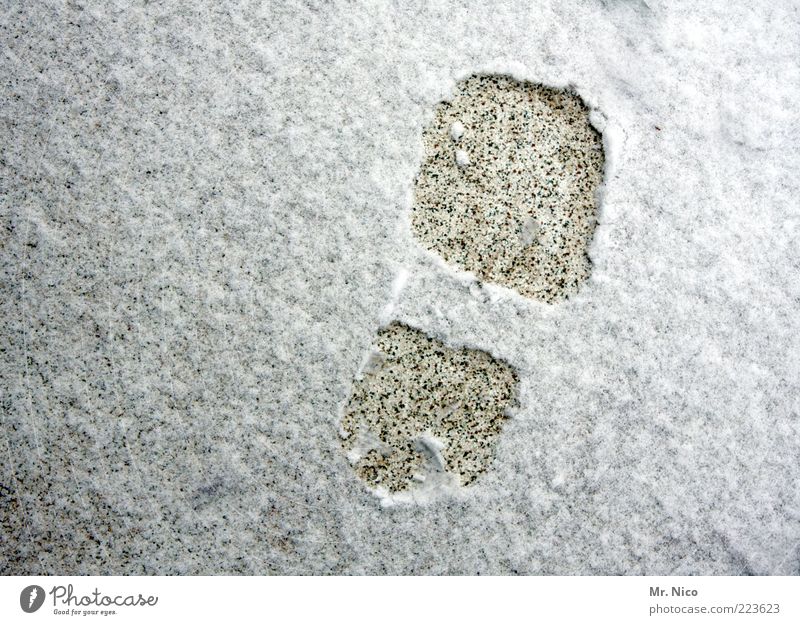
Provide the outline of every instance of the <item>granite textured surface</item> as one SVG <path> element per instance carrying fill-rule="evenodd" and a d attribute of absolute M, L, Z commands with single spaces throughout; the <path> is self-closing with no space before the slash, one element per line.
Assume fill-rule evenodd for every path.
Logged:
<path fill-rule="evenodd" d="M 483 279 L 512 289 L 528 297 L 552 303 L 573 295 L 588 277 L 591 265 L 587 252 L 595 229 L 598 198 L 604 167 L 603 149 L 600 135 L 589 123 L 590 112 L 578 96 L 568 90 L 553 89 L 496 75 L 479 75 L 460 82 L 452 100 L 438 104 L 432 124 L 423 133 L 424 157 L 415 182 L 411 219 L 413 231 L 425 247 L 441 255 L 446 261 Z"/>
<path fill-rule="evenodd" d="M 343 3 L 263 2 L 5 2 L 0 19 L 0 208 L 2 212 L 0 502 L 0 573 L 266 573 L 797 574 L 800 570 L 800 179 L 800 68 L 800 19 L 797 2 L 403 2 Z M 592 272 L 575 296 L 552 305 L 478 283 L 421 246 L 411 229 L 412 185 L 423 158 L 422 136 L 439 101 L 453 96 L 458 81 L 477 73 L 509 73 L 519 79 L 576 91 L 592 110 L 605 150 L 605 183 L 591 248 Z M 517 371 L 519 408 L 499 433 L 492 465 L 476 482 L 430 501 L 384 505 L 355 474 L 342 448 L 338 429 L 353 381 L 380 328 L 397 319 L 450 346 L 487 351 Z"/>
<path fill-rule="evenodd" d="M 359 476 L 385 498 L 391 493 L 413 491 L 415 496 L 424 490 L 428 496 L 440 493 L 439 484 L 468 485 L 489 468 L 493 459 L 497 436 L 514 409 L 517 377 L 511 366 L 494 358 L 488 352 L 464 348 L 454 349 L 416 329 L 395 322 L 382 329 L 354 384 L 354 389 L 343 414 L 341 435 L 350 460 Z"/>

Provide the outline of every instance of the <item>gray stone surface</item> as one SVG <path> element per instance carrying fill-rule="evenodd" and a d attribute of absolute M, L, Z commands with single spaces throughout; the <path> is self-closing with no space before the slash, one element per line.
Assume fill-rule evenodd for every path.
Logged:
<path fill-rule="evenodd" d="M 517 378 L 512 368 L 484 351 L 463 348 L 454 349 L 416 329 L 397 323 L 393 323 L 378 332 L 376 342 L 356 380 L 342 419 L 343 444 L 358 475 L 374 489 L 388 493 L 427 490 L 432 482 L 446 481 L 465 486 L 473 482 L 491 466 L 498 435 L 514 407 Z"/>
<path fill-rule="evenodd" d="M 425 246 L 460 268 L 474 273 L 477 277 L 518 291 L 527 297 L 553 303 L 575 294 L 589 276 L 591 265 L 587 252 L 596 226 L 598 197 L 604 169 L 602 138 L 589 122 L 589 110 L 577 95 L 568 90 L 555 89 L 494 75 L 477 75 L 458 83 L 453 100 L 437 104 L 433 122 L 423 133 L 424 157 L 415 181 L 411 220 L 414 233 Z"/>
<path fill-rule="evenodd" d="M 0 262 L 0 389 L 0 573 L 334 573 L 797 574 L 800 566 L 800 284 L 798 272 L 800 134 L 797 3 L 580 2 L 306 4 L 298 2 L 45 2 L 4 4 L 0 17 Z M 438 102 L 452 96 L 459 80 L 484 71 L 576 91 L 595 110 L 606 156 L 605 186 L 590 254 L 592 273 L 575 296 L 552 306 L 498 287 L 480 286 L 418 243 L 410 224 L 414 179 L 423 157 L 422 135 Z M 484 350 L 513 367 L 519 377 L 519 409 L 498 435 L 493 466 L 472 484 L 423 503 L 383 504 L 354 473 L 340 444 L 341 415 L 354 379 L 380 328 L 396 319 L 454 347 Z"/>

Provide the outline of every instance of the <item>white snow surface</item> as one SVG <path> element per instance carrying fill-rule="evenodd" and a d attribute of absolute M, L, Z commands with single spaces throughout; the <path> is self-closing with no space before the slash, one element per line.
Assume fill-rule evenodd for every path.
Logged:
<path fill-rule="evenodd" d="M 6 6 L 2 19 L 2 299 L 2 469 L 3 573 L 676 574 L 800 574 L 800 71 L 800 15 L 797 2 L 368 2 L 215 2 L 196 3 L 45 2 Z M 591 255 L 594 272 L 577 296 L 557 306 L 537 303 L 454 270 L 416 242 L 410 228 L 411 188 L 422 155 L 421 130 L 458 80 L 476 72 L 499 72 L 554 86 L 572 85 L 591 106 L 606 147 L 607 173 Z M 395 498 L 388 508 L 356 477 L 339 441 L 339 415 L 379 328 L 391 316 L 454 345 L 484 349 L 514 365 L 520 375 L 520 404 L 501 433 L 494 465 L 473 485 L 423 498 Z"/>
<path fill-rule="evenodd" d="M 459 149 L 455 151 L 455 160 L 458 166 L 463 168 L 470 164 L 470 159 L 468 153 L 464 150 Z"/>
<path fill-rule="evenodd" d="M 460 121 L 456 121 L 451 124 L 450 131 L 450 136 L 453 141 L 456 142 L 461 138 L 465 130 L 464 125 Z"/>

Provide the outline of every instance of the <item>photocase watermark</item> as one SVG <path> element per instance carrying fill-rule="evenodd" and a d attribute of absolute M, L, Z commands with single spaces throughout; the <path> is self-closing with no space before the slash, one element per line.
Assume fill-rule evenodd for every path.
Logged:
<path fill-rule="evenodd" d="M 32 613 L 37 611 L 42 605 L 45 599 L 45 591 L 41 586 L 35 585 L 30 585 L 22 590 L 20 594 L 20 606 L 23 611 L 27 613 Z"/>
<path fill-rule="evenodd" d="M 90 594 L 76 594 L 73 584 L 53 586 L 47 593 L 40 585 L 29 585 L 20 592 L 20 608 L 27 613 L 33 613 L 40 609 L 45 602 L 47 595 L 51 596 L 53 613 L 57 615 L 87 616 L 92 615 L 100 615 L 104 616 L 116 614 L 117 608 L 138 607 L 152 607 L 158 603 L 159 597 L 150 595 L 146 596 L 140 593 L 125 595 L 108 595 L 96 588 Z"/>

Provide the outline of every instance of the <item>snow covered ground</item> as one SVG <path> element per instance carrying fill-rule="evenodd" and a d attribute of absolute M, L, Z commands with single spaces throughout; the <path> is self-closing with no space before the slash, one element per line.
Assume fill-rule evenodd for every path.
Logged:
<path fill-rule="evenodd" d="M 2 212 L 0 509 L 2 573 L 267 573 L 800 574 L 800 62 L 800 6 L 795 2 L 363 2 L 48 2 L 4 4 L 0 21 L 0 208 Z M 459 80 L 477 72 L 497 72 L 552 86 L 572 85 L 595 110 L 603 132 L 607 170 L 589 278 L 577 295 L 557 304 L 540 303 L 504 289 L 480 286 L 424 249 L 410 227 L 411 190 L 422 156 L 422 130 Z M 499 436 L 493 466 L 473 484 L 427 502 L 384 506 L 355 475 L 338 439 L 342 407 L 379 327 L 397 319 L 449 344 L 484 350 L 512 365 L 519 376 L 519 408 Z"/>

